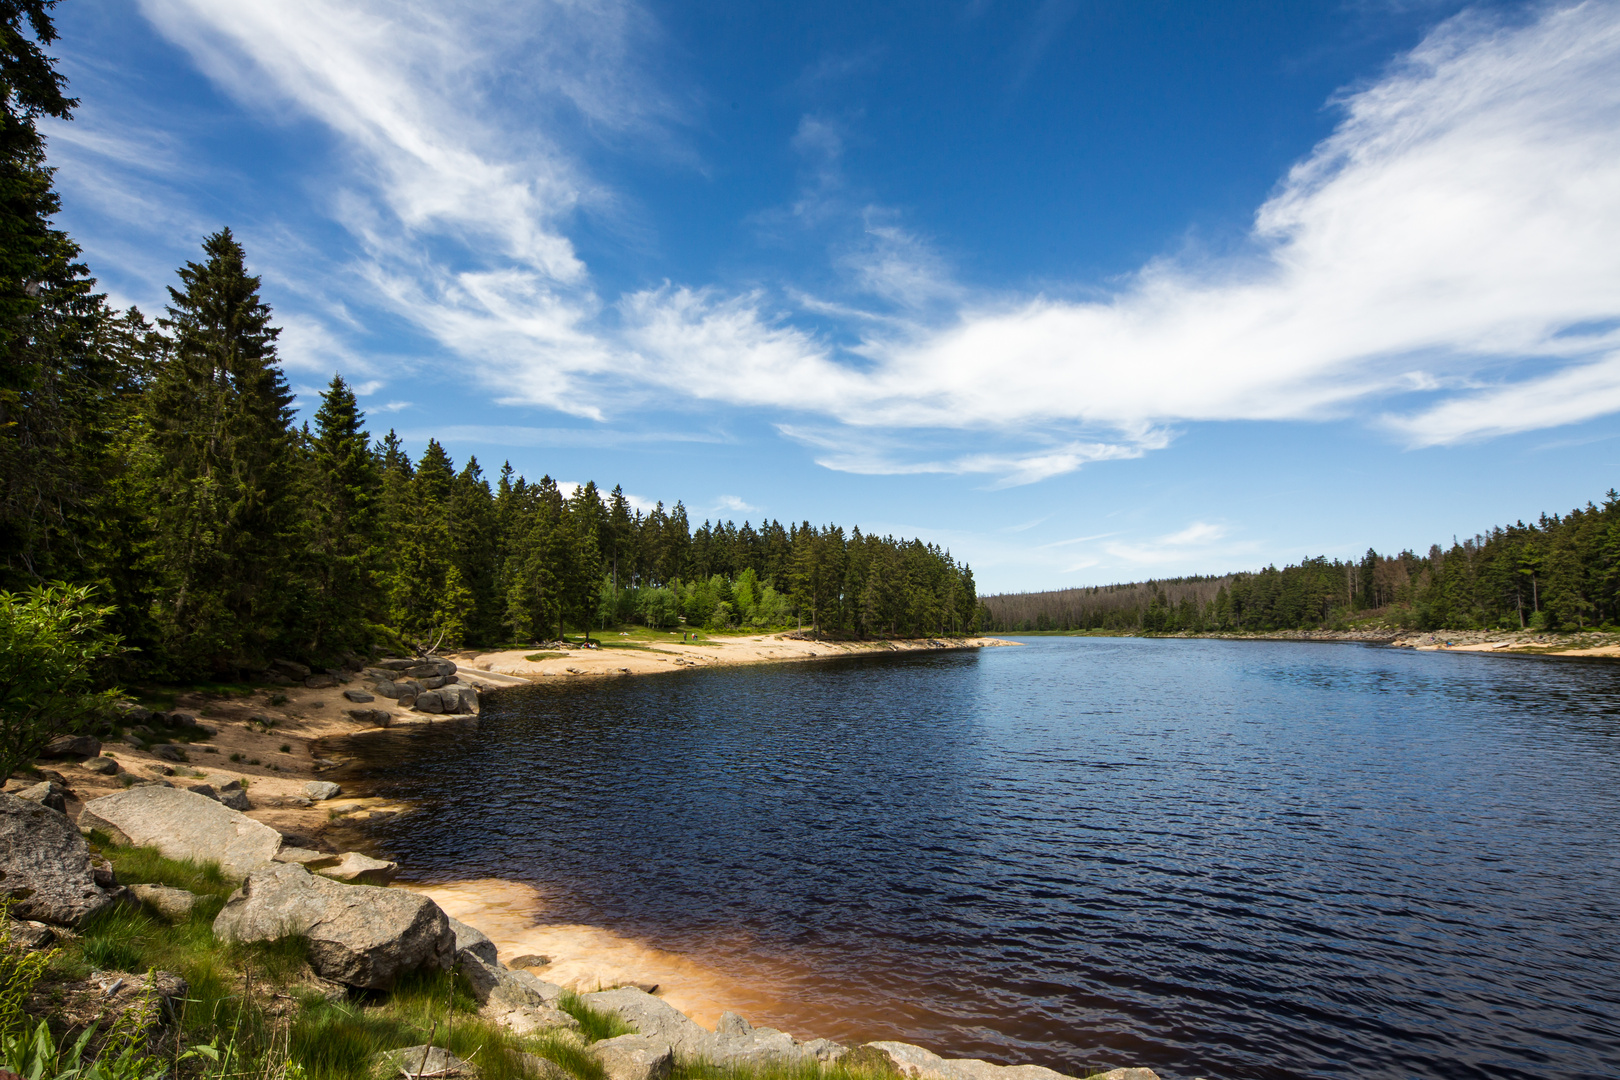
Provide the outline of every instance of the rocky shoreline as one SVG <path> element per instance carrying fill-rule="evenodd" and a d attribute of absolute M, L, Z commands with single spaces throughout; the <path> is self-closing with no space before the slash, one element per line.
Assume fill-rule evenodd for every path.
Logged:
<path fill-rule="evenodd" d="M 1532 630 L 1445 630 L 1424 632 L 1399 629 L 1375 628 L 1350 630 L 1292 630 L 1245 632 L 1225 632 L 1125 633 L 1118 636 L 1182 639 L 1253 641 L 1357 642 L 1428 651 L 1486 652 L 1551 656 L 1597 657 L 1620 657 L 1620 632 L 1596 631 L 1555 632 Z"/>
<path fill-rule="evenodd" d="M 49 767 L 0 795 L 0 880 L 14 900 L 11 941 L 41 949 L 111 904 L 137 904 L 168 918 L 185 918 L 199 899 L 187 890 L 156 885 L 121 886 L 109 864 L 92 857 L 84 837 L 93 831 L 120 846 L 153 848 L 167 858 L 215 863 L 240 885 L 212 924 L 216 939 L 252 943 L 297 934 L 308 940 L 309 985 L 328 996 L 385 990 L 408 971 L 454 969 L 462 975 L 485 1017 L 516 1033 L 577 1034 L 579 1023 L 559 1006 L 568 987 L 542 978 L 551 962 L 538 954 L 501 956 L 488 933 L 451 917 L 422 890 L 390 886 L 400 867 L 344 846 L 364 846 L 357 824 L 411 808 L 346 795 L 338 782 L 346 762 L 321 755 L 321 740 L 336 735 L 476 718 L 481 691 L 540 678 L 470 670 L 442 657 L 418 657 L 318 672 L 280 660 L 272 686 L 246 700 L 191 695 L 171 714 L 130 706 L 122 718 L 123 739 L 104 748 L 96 739 L 59 740 L 50 752 L 71 777 Z M 664 1080 L 677 1059 L 742 1068 L 836 1062 L 915 1080 L 1073 1080 L 1047 1067 L 944 1058 L 920 1046 L 886 1040 L 847 1047 L 824 1039 L 801 1040 L 727 1011 L 708 1029 L 661 997 L 669 988 L 622 985 L 579 995 L 587 1006 L 618 1017 L 633 1033 L 580 1045 L 602 1064 L 608 1080 Z M 112 999 L 135 992 L 180 1000 L 185 982 L 171 973 L 107 972 L 90 980 Z M 872 643 L 801 642 L 792 659 L 828 658 L 857 652 L 1011 644 L 982 639 L 974 642 Z M 442 1076 L 475 1076 L 476 1070 L 441 1047 L 422 1045 L 392 1051 L 421 1073 L 430 1057 Z M 1158 1080 L 1149 1068 L 1123 1068 L 1100 1074 L 1100 1080 Z M 533 1072 L 544 1080 L 567 1080 L 555 1064 L 535 1057 Z"/>

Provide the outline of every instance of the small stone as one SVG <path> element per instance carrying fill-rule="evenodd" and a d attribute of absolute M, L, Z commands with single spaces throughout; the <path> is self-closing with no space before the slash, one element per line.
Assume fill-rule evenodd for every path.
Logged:
<path fill-rule="evenodd" d="M 172 921 L 180 921 L 189 917 L 199 898 L 197 895 L 186 890 L 155 884 L 135 884 L 128 887 L 130 891 L 141 903 L 145 904 Z"/>
<path fill-rule="evenodd" d="M 360 723 L 380 727 L 388 727 L 392 715 L 388 711 L 379 709 L 354 709 L 348 711 L 348 716 Z"/>
<path fill-rule="evenodd" d="M 322 689 L 337 686 L 338 682 L 336 677 L 322 673 L 307 676 L 304 680 L 304 685 L 311 689 Z"/>
<path fill-rule="evenodd" d="M 375 1057 L 386 1076 L 396 1076 L 417 1080 L 450 1080 L 454 1078 L 471 1078 L 479 1076 L 476 1067 L 441 1048 L 420 1045 L 383 1052 Z"/>
<path fill-rule="evenodd" d="M 602 1063 L 607 1080 L 667 1080 L 673 1070 L 673 1051 L 669 1044 L 640 1034 L 630 1034 L 595 1042 L 588 1047 L 588 1052 Z"/>
<path fill-rule="evenodd" d="M 81 767 L 93 773 L 104 775 L 116 775 L 119 771 L 119 766 L 114 759 L 106 757 L 95 757 L 81 763 Z"/>
<path fill-rule="evenodd" d="M 369 703 L 375 701 L 375 697 L 373 695 L 361 690 L 350 689 L 343 692 L 343 696 L 352 702 L 359 703 Z"/>
<path fill-rule="evenodd" d="M 311 673 L 311 669 L 306 665 L 295 661 L 284 659 L 278 659 L 271 662 L 271 668 L 282 675 L 295 679 L 301 680 L 307 678 Z"/>
<path fill-rule="evenodd" d="M 28 950 L 36 950 L 49 947 L 55 940 L 56 935 L 46 923 L 30 920 L 8 919 L 10 944 Z"/>
<path fill-rule="evenodd" d="M 181 747 L 171 744 L 161 744 L 151 748 L 153 754 L 167 761 L 176 762 L 184 762 L 188 760 L 187 756 Z"/>
<path fill-rule="evenodd" d="M 341 794 L 341 787 L 336 783 L 329 781 L 311 781 L 305 784 L 305 792 L 311 800 L 324 801 L 335 797 Z"/>
<path fill-rule="evenodd" d="M 400 864 L 390 861 L 375 859 L 357 852 L 349 852 L 344 854 L 337 865 L 317 870 L 322 876 L 346 883 L 358 885 L 386 885 L 396 876 Z"/>
<path fill-rule="evenodd" d="M 101 752 L 101 742 L 91 735 L 61 735 L 49 741 L 40 756 L 51 758 L 79 757 L 88 758 L 99 756 Z"/>
<path fill-rule="evenodd" d="M 536 954 L 525 954 L 511 960 L 507 966 L 518 969 L 529 968 L 535 968 L 549 966 L 552 958 Z"/>
<path fill-rule="evenodd" d="M 15 792 L 17 797 L 38 803 L 61 814 L 66 814 L 66 790 L 62 785 L 47 780 Z"/>
<path fill-rule="evenodd" d="M 274 857 L 274 861 L 299 864 L 309 870 L 314 871 L 337 865 L 341 860 L 341 856 L 302 847 L 284 847 Z"/>
<path fill-rule="evenodd" d="M 217 791 L 209 783 L 201 783 L 193 785 L 188 785 L 185 789 L 215 801 L 220 801 L 220 797 Z"/>

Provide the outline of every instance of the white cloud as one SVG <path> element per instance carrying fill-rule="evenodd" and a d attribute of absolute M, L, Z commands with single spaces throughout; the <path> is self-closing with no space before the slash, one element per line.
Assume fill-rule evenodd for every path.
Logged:
<path fill-rule="evenodd" d="M 719 495 L 716 500 L 715 506 L 718 511 L 730 513 L 743 513 L 760 509 L 748 503 L 739 496 L 731 495 Z"/>
<path fill-rule="evenodd" d="M 661 334 L 660 368 L 696 397 L 822 413 L 846 424 L 886 428 L 1087 428 L 1130 433 L 1177 421 L 1315 419 L 1353 414 L 1362 401 L 1427 390 L 1441 399 L 1392 422 L 1416 442 L 1448 441 L 1526 426 L 1563 424 L 1620 408 L 1610 391 L 1620 388 L 1614 338 L 1561 334 L 1571 324 L 1614 318 L 1620 306 L 1620 6 L 1596 2 L 1548 12 L 1530 25 L 1510 29 L 1471 15 L 1448 22 L 1381 80 L 1344 98 L 1345 121 L 1286 180 L 1257 214 L 1250 252 L 1222 260 L 1164 259 L 1143 269 L 1127 287 L 1105 300 L 966 301 L 951 322 L 925 334 L 867 338 L 855 365 L 766 311 L 761 299 L 674 288 L 640 296 L 626 315 Z M 1533 414 L 1504 424 L 1500 412 L 1526 389 L 1538 400 Z M 722 381 L 714 373 L 735 357 L 747 356 L 748 378 Z M 1509 380 L 1516 362 L 1541 373 Z"/>
<path fill-rule="evenodd" d="M 1168 445 L 1170 425 L 1198 421 L 1367 417 L 1413 445 L 1440 444 L 1574 422 L 1620 411 L 1620 332 L 1568 332 L 1620 317 L 1620 6 L 1600 1 L 1542 9 L 1520 25 L 1468 14 L 1444 24 L 1384 75 L 1340 99 L 1344 119 L 1258 209 L 1247 249 L 1237 256 L 1162 258 L 1099 300 L 975 294 L 960 288 L 926 242 L 848 192 L 838 123 L 807 115 L 794 138 L 809 170 L 794 215 L 810 223 L 834 213 L 863 214 L 861 239 L 831 252 L 852 287 L 899 307 L 905 318 L 880 318 L 830 302 L 805 303 L 820 319 L 844 319 L 851 349 L 801 325 L 767 293 L 680 282 L 603 300 L 569 235 L 580 209 L 614 204 L 558 136 L 564 106 L 605 132 L 658 132 L 673 110 L 640 76 L 647 19 L 630 3 L 505 5 L 360 2 L 140 0 L 149 18 L 248 108 L 314 117 L 339 139 L 331 212 L 352 234 L 359 254 L 332 281 L 407 320 L 511 400 L 600 419 L 650 400 L 717 403 L 775 413 L 785 433 L 817 446 L 823 465 L 855 472 L 960 474 L 1022 484 Z M 347 357 L 307 331 L 311 368 Z M 974 452 L 941 450 L 940 432 L 974 433 Z M 127 148 L 86 143 L 82 152 L 117 157 Z"/>

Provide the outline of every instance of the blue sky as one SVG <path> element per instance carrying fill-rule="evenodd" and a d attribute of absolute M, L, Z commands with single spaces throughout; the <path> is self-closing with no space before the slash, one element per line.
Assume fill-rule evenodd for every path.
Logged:
<path fill-rule="evenodd" d="M 159 312 L 176 267 L 222 224 L 239 234 L 281 324 L 283 362 L 306 410 L 335 371 L 357 386 L 376 433 L 395 426 L 415 452 L 437 435 L 457 460 L 612 486 L 707 517 L 827 521 L 938 540 L 974 566 L 982 592 L 1044 588 L 1223 570 L 1426 544 L 1601 497 L 1620 467 L 1620 4 L 1080 2 L 739 3 L 65 0 L 56 50 L 83 106 L 49 134 L 68 228 L 113 299 Z"/>

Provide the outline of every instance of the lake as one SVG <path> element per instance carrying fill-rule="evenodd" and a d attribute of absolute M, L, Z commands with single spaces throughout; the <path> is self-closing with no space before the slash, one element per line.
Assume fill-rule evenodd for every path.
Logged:
<path fill-rule="evenodd" d="M 1047 637 L 1004 648 L 539 684 L 489 695 L 479 722 L 368 742 L 362 785 L 416 802 L 426 811 L 375 825 L 376 842 L 423 879 L 498 877 L 533 883 L 560 900 L 546 918 L 604 925 L 783 987 L 782 1015 L 750 1017 L 808 1036 L 904 1039 L 947 1054 L 1039 1063 L 1068 1072 L 1139 1063 L 1169 1078 L 1620 1077 L 1620 664 L 1396 650 L 1355 644 Z"/>

